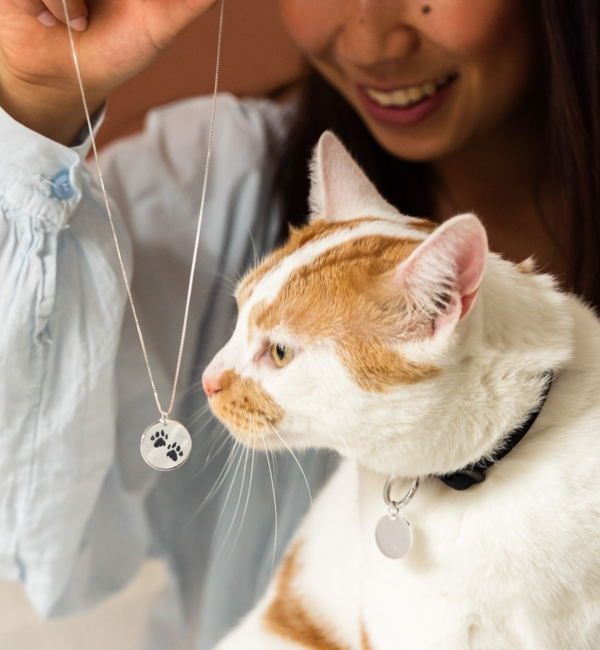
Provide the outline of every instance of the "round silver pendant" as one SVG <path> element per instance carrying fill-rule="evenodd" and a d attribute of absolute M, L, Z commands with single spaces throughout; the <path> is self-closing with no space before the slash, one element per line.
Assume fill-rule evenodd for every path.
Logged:
<path fill-rule="evenodd" d="M 398 514 L 392 517 L 389 513 L 378 522 L 375 533 L 376 541 L 379 548 L 382 553 L 389 558 L 394 559 L 399 559 L 405 556 L 411 548 L 412 542 L 412 533 L 410 524 L 405 518 Z"/>
<path fill-rule="evenodd" d="M 192 439 L 186 428 L 179 422 L 167 419 L 165 422 L 157 421 L 146 429 L 142 436 L 140 446 L 142 456 L 148 465 L 158 470 L 165 471 L 173 470 L 183 465 L 190 456 L 192 445 Z"/>

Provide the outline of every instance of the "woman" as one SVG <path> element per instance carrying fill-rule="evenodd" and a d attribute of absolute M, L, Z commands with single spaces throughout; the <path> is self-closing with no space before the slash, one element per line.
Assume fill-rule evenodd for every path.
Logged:
<path fill-rule="evenodd" d="M 94 602 L 124 584 L 146 554 L 159 553 L 169 559 L 175 585 L 165 597 L 170 647 L 176 647 L 176 635 L 186 628 L 190 647 L 209 648 L 261 593 L 272 569 L 274 532 L 269 471 L 265 457 L 257 458 L 247 521 L 233 549 L 221 549 L 236 540 L 247 464 L 241 453 L 231 458 L 239 480 L 193 517 L 220 472 L 227 454 L 206 465 L 208 432 L 198 426 L 196 455 L 178 472 L 158 478 L 140 464 L 137 437 L 153 418 L 153 401 L 129 313 L 120 332 L 125 294 L 99 197 L 81 163 L 86 143 L 70 148 L 82 128 L 81 108 L 61 16 L 61 0 L 0 0 L 0 101 L 5 112 L 0 122 L 2 307 L 7 317 L 0 341 L 4 363 L 1 392 L 4 448 L 0 513 L 3 577 L 23 580 L 32 601 L 45 614 L 69 613 Z M 202 287 L 191 311 L 190 329 L 198 337 L 182 373 L 193 390 L 201 370 L 225 340 L 236 309 L 227 298 L 227 282 L 262 252 L 306 215 L 306 167 L 311 148 L 324 128 L 332 128 L 345 142 L 387 198 L 405 212 L 441 221 L 460 211 L 475 210 L 487 225 L 492 248 L 517 261 L 535 254 L 538 264 L 597 305 L 599 228 L 595 213 L 600 201 L 600 94 L 598 83 L 599 8 L 594 0 L 539 0 L 535 7 L 515 0 L 420 2 L 409 0 L 281 0 L 287 29 L 316 69 L 304 88 L 299 109 L 222 98 L 217 109 L 217 132 L 201 258 Z M 170 390 L 185 289 L 185 273 L 208 128 L 209 100 L 194 100 L 154 113 L 144 134 L 112 148 L 104 157 L 103 170 L 115 209 L 128 223 L 136 266 L 135 295 L 161 395 Z M 145 64 L 212 1 L 97 2 L 69 1 L 91 110 L 97 111 L 117 85 Z M 278 475 L 278 554 L 306 506 L 301 477 L 290 466 Z M 331 469 L 328 457 L 313 455 L 303 461 L 312 487 L 320 485 Z M 205 421 L 197 391 L 179 403 L 177 419 Z"/>

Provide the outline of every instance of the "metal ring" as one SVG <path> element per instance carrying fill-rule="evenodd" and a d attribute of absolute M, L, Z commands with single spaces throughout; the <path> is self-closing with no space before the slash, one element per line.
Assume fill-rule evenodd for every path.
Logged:
<path fill-rule="evenodd" d="M 419 486 L 420 480 L 419 478 L 416 479 L 414 484 L 404 497 L 399 501 L 395 501 L 391 499 L 391 490 L 394 483 L 399 477 L 394 476 L 390 476 L 386 482 L 384 488 L 383 497 L 386 505 L 397 510 L 398 510 L 407 505 L 413 498 Z"/>

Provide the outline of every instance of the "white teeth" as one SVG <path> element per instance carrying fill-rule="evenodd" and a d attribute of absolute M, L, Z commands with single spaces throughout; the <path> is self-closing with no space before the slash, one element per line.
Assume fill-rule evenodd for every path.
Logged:
<path fill-rule="evenodd" d="M 408 92 L 404 90 L 398 90 L 390 93 L 392 100 L 392 104 L 396 105 L 405 106 L 409 104 L 411 100 Z"/>
<path fill-rule="evenodd" d="M 367 89 L 367 92 L 371 98 L 375 100 L 378 103 L 384 106 L 389 106 L 392 102 L 392 98 L 389 93 L 382 92 L 371 89 Z"/>
<path fill-rule="evenodd" d="M 384 92 L 369 88 L 365 89 L 370 98 L 383 106 L 397 106 L 404 107 L 419 102 L 425 97 L 433 96 L 441 86 L 445 85 L 449 81 L 450 76 L 438 77 L 435 81 L 428 81 L 420 85 L 417 85 L 402 89 L 389 92 Z"/>
<path fill-rule="evenodd" d="M 407 90 L 409 96 L 413 103 L 421 100 L 423 96 L 423 92 L 421 88 L 419 87 L 412 87 Z"/>
<path fill-rule="evenodd" d="M 430 96 L 434 95 L 437 89 L 437 87 L 435 83 L 431 82 L 426 82 L 423 86 L 423 92 L 426 96 Z"/>

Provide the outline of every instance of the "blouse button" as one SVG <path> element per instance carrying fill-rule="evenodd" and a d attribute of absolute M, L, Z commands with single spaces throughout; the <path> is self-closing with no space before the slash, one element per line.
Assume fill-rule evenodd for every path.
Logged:
<path fill-rule="evenodd" d="M 72 197 L 76 193 L 70 182 L 70 172 L 67 170 L 61 170 L 52 180 L 52 193 L 54 197 L 60 200 L 66 200 Z"/>

